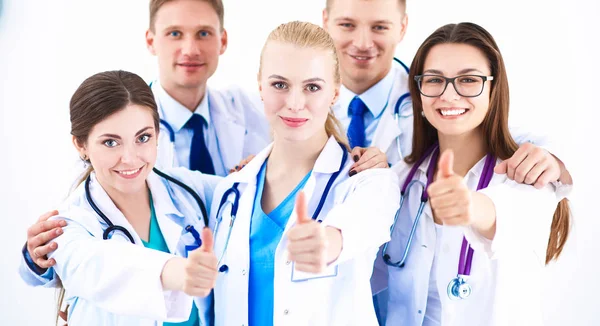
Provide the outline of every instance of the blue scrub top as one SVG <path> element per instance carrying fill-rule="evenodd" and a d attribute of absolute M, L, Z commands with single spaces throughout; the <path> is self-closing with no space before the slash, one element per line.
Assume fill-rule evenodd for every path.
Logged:
<path fill-rule="evenodd" d="M 273 325 L 274 305 L 274 264 L 275 252 L 294 207 L 297 193 L 303 188 L 311 173 L 310 171 L 289 195 L 269 214 L 265 214 L 262 208 L 261 201 L 264 187 L 267 161 L 265 160 L 257 177 L 257 186 L 250 228 L 250 263 L 248 301 L 249 305 L 248 320 L 250 326 L 266 326 Z"/>
<path fill-rule="evenodd" d="M 153 203 L 152 197 L 150 194 L 151 216 L 150 222 L 149 241 L 147 242 L 143 240 L 142 241 L 145 247 L 148 248 L 164 252 L 169 254 L 169 250 L 158 224 Z M 163 326 L 199 326 L 199 313 L 195 303 L 192 306 L 192 310 L 188 321 L 179 323 L 163 323 Z"/>

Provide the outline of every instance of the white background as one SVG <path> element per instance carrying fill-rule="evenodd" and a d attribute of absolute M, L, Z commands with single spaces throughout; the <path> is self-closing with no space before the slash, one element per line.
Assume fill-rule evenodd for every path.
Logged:
<path fill-rule="evenodd" d="M 144 35 L 148 19 L 147 1 L 99 0 L 0 0 L 0 182 L 0 245 L 4 252 L 0 273 L 0 325 L 52 325 L 55 315 L 53 290 L 28 288 L 17 274 L 20 251 L 26 237 L 26 229 L 40 214 L 53 208 L 66 196 L 80 165 L 70 142 L 68 108 L 69 98 L 82 80 L 94 73 L 106 70 L 123 69 L 138 73 L 148 81 L 156 77 L 155 59 L 146 52 Z M 595 0 L 562 1 L 408 0 L 409 28 L 405 39 L 398 48 L 396 55 L 409 64 L 419 44 L 437 27 L 451 22 L 470 21 L 480 24 L 493 34 L 504 55 L 511 87 L 511 122 L 538 132 L 548 133 L 563 143 L 560 149 L 576 179 L 576 188 L 572 198 L 576 222 L 563 258 L 548 268 L 545 297 L 545 319 L 548 325 L 600 325 L 598 266 L 600 244 L 598 231 L 597 195 L 598 121 L 600 82 L 598 39 L 600 6 Z M 235 83 L 254 90 L 259 53 L 268 32 L 279 24 L 291 20 L 305 20 L 320 24 L 321 10 L 326 0 L 225 0 L 226 11 L 225 24 L 230 36 L 230 45 L 210 83 L 215 87 Z"/>

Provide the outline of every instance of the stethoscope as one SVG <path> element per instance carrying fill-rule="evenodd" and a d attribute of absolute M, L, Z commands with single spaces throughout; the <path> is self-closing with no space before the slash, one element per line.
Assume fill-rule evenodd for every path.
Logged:
<path fill-rule="evenodd" d="M 428 200 L 428 196 L 427 189 L 433 180 L 435 169 L 439 155 L 439 145 L 434 143 L 412 167 L 401 189 L 400 206 L 395 217 L 391 230 L 393 236 L 397 220 L 405 200 L 414 184 L 420 185 L 422 189 L 419 207 L 407 240 L 406 246 L 403 252 L 402 257 L 399 262 L 393 262 L 387 253 L 387 249 L 389 242 L 384 245 L 382 252 L 384 262 L 389 266 L 400 268 L 404 267 L 418 223 Z M 449 298 L 454 300 L 465 299 L 469 297 L 472 292 L 471 286 L 467 283 L 467 279 L 470 274 L 473 255 L 473 250 L 464 236 L 463 237 L 458 265 L 457 276 L 448 283 L 447 291 Z M 477 191 L 487 187 L 492 178 L 494 173 L 495 159 L 493 155 L 487 154 L 482 174 L 478 182 Z M 431 154 L 431 159 L 427 171 L 427 184 L 425 185 L 421 182 L 413 179 L 419 167 Z"/>
<path fill-rule="evenodd" d="M 87 201 L 92 208 L 102 219 L 109 227 L 103 231 L 103 239 L 106 240 L 110 238 L 112 232 L 120 231 L 129 239 L 131 243 L 135 244 L 135 240 L 129 231 L 125 228 L 118 225 L 114 225 L 111 221 L 99 208 L 92 199 L 89 189 L 89 187 L 91 176 L 88 176 L 85 182 L 85 193 Z M 152 170 L 161 177 L 181 187 L 189 193 L 195 200 L 200 208 L 205 226 L 209 225 L 207 210 L 203 201 L 195 191 L 185 184 L 162 172 L 155 168 Z M 198 246 L 201 246 L 201 239 L 199 234 L 192 225 L 188 225 L 184 228 L 192 234 Z"/>
<path fill-rule="evenodd" d="M 239 206 L 240 192 L 238 188 L 239 183 L 234 183 L 222 196 L 217 213 L 216 224 L 213 233 L 215 239 L 222 221 L 223 219 L 223 210 L 227 205 L 231 206 L 231 217 L 228 231 L 223 250 L 218 260 L 219 272 L 227 272 L 229 267 L 225 264 L 221 266 L 221 262 L 227 250 Z M 338 171 L 334 172 L 330 177 L 328 181 L 318 204 L 311 218 L 320 222 L 323 220 L 318 220 L 318 217 L 322 209 L 328 194 L 334 182 L 342 170 L 347 160 L 348 152 L 343 144 L 339 143 L 343 153 L 341 163 Z M 232 200 L 228 199 L 233 196 Z"/>
<path fill-rule="evenodd" d="M 393 117 L 397 125 L 399 126 L 400 120 L 402 118 L 409 117 L 412 112 L 407 116 L 402 116 L 401 112 L 403 107 L 410 104 L 411 100 L 410 93 L 406 92 L 400 96 L 395 104 L 393 113 Z M 401 145 L 399 137 L 396 137 L 396 145 L 398 154 L 401 159 L 403 157 L 402 152 Z M 403 67 L 407 74 L 409 74 L 409 67 L 405 64 L 398 58 L 394 57 L 393 60 L 400 64 Z"/>

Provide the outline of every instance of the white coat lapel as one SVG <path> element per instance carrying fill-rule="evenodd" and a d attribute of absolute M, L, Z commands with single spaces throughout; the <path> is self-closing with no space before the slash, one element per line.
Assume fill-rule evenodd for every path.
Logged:
<path fill-rule="evenodd" d="M 371 146 L 375 146 L 388 155 L 389 162 L 395 162 L 403 158 L 401 157 L 396 158 L 389 157 L 391 155 L 399 155 L 395 149 L 395 143 L 396 139 L 402 135 L 403 131 L 394 117 L 394 109 L 400 97 L 408 92 L 408 75 L 402 67 L 395 66 L 391 69 L 395 69 L 394 81 L 386 109 L 381 118 L 374 135 Z M 412 106 L 404 108 L 404 106 L 399 109 L 403 110 L 408 109 L 412 110 Z M 403 157 L 409 153 L 401 153 Z M 394 149 L 393 152 L 389 149 Z"/>
<path fill-rule="evenodd" d="M 159 227 L 170 253 L 176 253 L 178 243 L 183 233 L 184 225 L 181 225 L 185 222 L 184 215 L 174 206 L 173 199 L 167 189 L 165 184 L 158 175 L 151 173 L 147 179 L 151 192 L 156 216 Z"/>
<path fill-rule="evenodd" d="M 393 144 L 397 137 L 398 137 L 403 133 L 393 116 L 393 105 L 389 105 L 383 114 L 375 132 L 371 145 L 379 148 L 382 152 L 386 153 Z"/>
<path fill-rule="evenodd" d="M 212 122 L 214 125 L 217 137 L 219 150 L 226 169 L 227 170 L 231 169 L 242 160 L 244 141 L 246 130 L 245 126 L 237 120 L 228 110 L 232 104 L 227 102 L 223 97 L 213 93 L 209 90 L 207 93 L 209 97 L 209 110 Z"/>
<path fill-rule="evenodd" d="M 311 218 L 323 194 L 321 191 L 314 192 L 317 189 L 323 189 L 325 185 L 329 180 L 332 174 L 340 170 L 340 165 L 343 155 L 343 151 L 337 142 L 334 137 L 330 137 L 328 141 L 317 159 L 313 168 L 312 172 L 303 189 L 307 202 L 308 207 L 307 211 L 310 215 Z M 296 223 L 297 217 L 296 207 L 295 206 L 285 228 L 284 235 Z M 285 237 L 283 237 L 279 245 L 280 246 L 286 242 Z"/>
<path fill-rule="evenodd" d="M 126 229 L 131 235 L 137 245 L 143 245 L 139 236 L 128 221 L 96 179 L 94 171 L 90 176 L 90 194 L 92 199 L 101 212 L 116 226 L 120 226 Z M 119 237 L 124 238 L 127 242 L 131 242 L 122 231 L 114 231 L 109 234 L 109 239 Z M 104 230 L 108 229 L 108 224 L 104 222 L 100 216 L 97 217 Z"/>
<path fill-rule="evenodd" d="M 239 183 L 240 196 L 238 213 L 232 231 L 229 248 L 226 255 L 228 256 L 233 253 L 233 259 L 242 259 L 245 265 L 249 260 L 249 245 L 250 225 L 257 185 L 256 178 L 263 164 L 269 155 L 272 149 L 272 143 L 264 149 L 240 171 L 232 174 L 227 178 L 230 187 L 235 183 Z M 223 225 L 221 232 L 227 232 L 228 225 Z M 215 200 L 220 200 L 220 198 L 215 198 Z M 240 253 L 238 250 L 244 250 Z"/>

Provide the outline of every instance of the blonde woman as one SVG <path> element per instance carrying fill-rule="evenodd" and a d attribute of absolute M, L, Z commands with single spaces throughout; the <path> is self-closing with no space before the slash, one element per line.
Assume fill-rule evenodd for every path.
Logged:
<path fill-rule="evenodd" d="M 262 51 L 258 80 L 267 118 L 273 131 L 273 143 L 260 153 L 241 171 L 228 176 L 216 188 L 210 221 L 216 221 L 215 253 L 220 261 L 218 265 L 220 272 L 215 289 L 215 325 L 375 325 L 377 321 L 372 302 L 370 283 L 373 263 L 379 246 L 389 240 L 389 230 L 398 207 L 396 199 L 399 195 L 397 177 L 388 169 L 372 169 L 349 177 L 353 161 L 349 156 L 347 143 L 330 108 L 338 97 L 340 85 L 339 65 L 333 41 L 323 29 L 310 23 L 292 22 L 278 27 L 270 34 Z"/>

